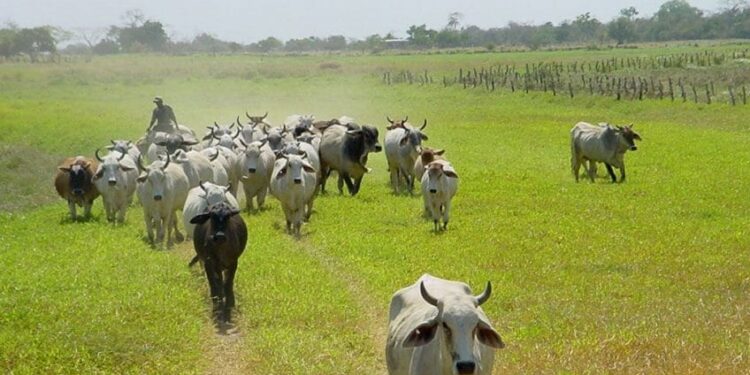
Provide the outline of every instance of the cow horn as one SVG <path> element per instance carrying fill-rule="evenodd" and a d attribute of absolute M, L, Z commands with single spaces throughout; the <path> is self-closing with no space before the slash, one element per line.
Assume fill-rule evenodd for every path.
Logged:
<path fill-rule="evenodd" d="M 268 114 L 267 110 L 264 115 L 261 117 L 261 121 L 265 120 L 265 119 L 268 115 Z"/>
<path fill-rule="evenodd" d="M 203 181 L 199 181 L 199 186 L 203 191 L 207 193 L 207 191 L 204 185 L 203 186 Z"/>
<path fill-rule="evenodd" d="M 394 122 L 388 115 L 386 118 L 389 123 L 393 124 Z"/>
<path fill-rule="evenodd" d="M 113 144 L 111 145 L 116 145 L 116 142 L 114 140 L 110 140 L 110 142 Z"/>
<path fill-rule="evenodd" d="M 96 157 L 98 161 L 103 162 L 103 160 L 99 155 L 99 149 L 98 147 L 95 151 L 95 157 Z"/>
<path fill-rule="evenodd" d="M 219 127 L 220 129 L 220 126 L 215 120 L 214 123 L 214 127 L 218 129 Z"/>
<path fill-rule="evenodd" d="M 490 298 L 492 291 L 492 286 L 490 281 L 488 281 L 485 290 L 479 295 L 475 297 L 478 306 L 482 305 L 484 303 Z"/>
<path fill-rule="evenodd" d="M 170 155 L 171 154 L 167 153 L 167 159 L 165 163 L 162 167 L 162 168 L 160 169 L 165 170 L 170 163 L 171 159 L 170 160 Z"/>
<path fill-rule="evenodd" d="M 213 156 L 209 157 L 209 160 L 212 161 L 216 160 L 218 157 L 220 153 L 218 149 L 217 149 L 215 153 L 214 152 Z"/>
<path fill-rule="evenodd" d="M 225 194 L 228 191 L 230 191 L 232 186 L 231 182 L 229 182 L 225 190 Z"/>
<path fill-rule="evenodd" d="M 234 121 L 231 125 L 229 125 L 228 129 L 230 129 L 234 127 L 235 125 Z"/>
<path fill-rule="evenodd" d="M 268 141 L 267 137 L 266 139 L 265 137 L 261 142 L 261 143 L 259 147 L 259 148 L 264 146 Z"/>
<path fill-rule="evenodd" d="M 147 168 L 143 166 L 142 161 L 141 155 L 139 155 L 137 159 L 137 166 L 138 166 L 140 170 L 146 171 L 147 169 Z"/>
<path fill-rule="evenodd" d="M 117 160 L 118 162 L 122 160 L 126 155 L 126 153 L 122 152 L 120 157 Z"/>
<path fill-rule="evenodd" d="M 252 116 L 249 115 L 247 111 L 246 110 L 245 114 L 248 119 L 252 120 Z"/>
<path fill-rule="evenodd" d="M 423 124 L 420 128 L 419 130 L 421 131 L 422 130 L 427 126 L 427 119 L 425 119 Z"/>
<path fill-rule="evenodd" d="M 232 137 L 232 139 L 236 139 L 241 133 L 241 131 L 238 127 L 236 134 Z"/>
<path fill-rule="evenodd" d="M 246 148 L 248 147 L 247 143 L 243 140 L 245 139 L 240 139 L 240 143 Z"/>
<path fill-rule="evenodd" d="M 404 121 L 403 119 L 402 123 L 406 123 L 408 120 L 408 116 L 409 115 L 405 116 Z"/>
<path fill-rule="evenodd" d="M 433 306 L 438 307 L 438 300 L 429 294 L 425 287 L 424 282 L 423 280 L 421 283 L 420 281 L 420 292 L 423 299 L 428 303 Z"/>
<path fill-rule="evenodd" d="M 242 128 L 243 126 L 243 125 L 240 120 L 240 116 L 238 115 L 236 119 L 236 121 L 239 127 Z"/>

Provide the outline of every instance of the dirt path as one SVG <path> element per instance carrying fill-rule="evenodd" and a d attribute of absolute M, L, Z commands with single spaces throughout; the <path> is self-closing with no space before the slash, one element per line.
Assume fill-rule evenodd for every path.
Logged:
<path fill-rule="evenodd" d="M 367 333 L 371 340 L 372 348 L 376 359 L 372 365 L 377 374 L 386 374 L 387 371 L 382 353 L 384 349 L 387 336 L 387 306 L 382 306 L 381 302 L 372 297 L 367 287 L 363 281 L 340 261 L 314 246 L 314 245 L 303 239 L 300 243 L 303 250 L 313 257 L 332 275 L 336 275 L 346 287 L 356 303 L 359 310 L 364 314 L 358 322 L 358 329 Z"/>
<path fill-rule="evenodd" d="M 232 375 L 237 374 L 250 375 L 254 373 L 250 367 L 249 363 L 242 361 L 243 355 L 243 348 L 245 344 L 244 333 L 241 326 L 231 325 L 214 326 L 210 328 L 214 333 L 210 340 L 205 343 L 205 356 L 210 359 L 209 365 L 206 369 L 205 374 L 212 375 Z M 186 241 L 174 247 L 173 253 L 183 260 L 186 266 L 193 257 L 195 253 L 191 241 Z M 201 263 L 194 265 L 195 271 L 203 274 Z M 236 314 L 233 319 L 234 323 L 241 321 Z"/>

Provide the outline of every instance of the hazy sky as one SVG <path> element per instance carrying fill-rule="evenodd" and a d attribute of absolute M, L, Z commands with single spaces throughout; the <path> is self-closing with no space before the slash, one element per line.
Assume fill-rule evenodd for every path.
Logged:
<path fill-rule="evenodd" d="M 204 31 L 221 39 L 247 43 L 274 36 L 284 40 L 312 36 L 342 35 L 358 38 L 377 33 L 384 34 L 390 32 L 403 37 L 409 25 L 426 23 L 430 28 L 440 28 L 446 24 L 449 13 L 457 11 L 463 14 L 462 24 L 483 27 L 504 26 L 510 21 L 538 24 L 549 21 L 557 23 L 588 11 L 603 22 L 612 19 L 622 8 L 633 6 L 643 15 L 651 16 L 665 0 L 531 0 L 527 1 L 489 0 L 433 0 L 429 1 L 387 0 L 366 1 L 350 0 L 134 0 L 0 0 L 0 22 L 14 22 L 22 27 L 53 25 L 69 29 L 105 27 L 122 23 L 122 16 L 127 10 L 140 9 L 148 18 L 162 21 L 173 40 L 187 40 Z M 725 0 L 687 0 L 694 6 L 707 11 L 716 11 L 724 4 Z"/>

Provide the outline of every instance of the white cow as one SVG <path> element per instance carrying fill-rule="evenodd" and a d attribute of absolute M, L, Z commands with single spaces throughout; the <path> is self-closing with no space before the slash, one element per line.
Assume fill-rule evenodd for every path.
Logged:
<path fill-rule="evenodd" d="M 129 140 L 111 140 L 111 145 L 105 146 L 110 151 L 117 151 L 123 153 L 127 153 L 130 158 L 134 164 L 136 163 L 141 154 L 136 145 Z"/>
<path fill-rule="evenodd" d="M 128 206 L 131 202 L 136 188 L 136 179 L 138 175 L 137 165 L 125 154 L 117 151 L 112 151 L 103 158 L 99 156 L 97 148 L 95 154 L 100 163 L 93 180 L 102 197 L 103 202 L 108 221 L 112 222 L 116 220 L 120 223 L 124 222 L 125 217 Z"/>
<path fill-rule="evenodd" d="M 388 164 L 390 175 L 391 185 L 396 194 L 400 193 L 402 182 L 404 183 L 409 193 L 412 194 L 415 180 L 414 171 L 414 165 L 421 152 L 422 146 L 422 141 L 428 139 L 427 135 L 422 132 L 427 125 L 427 119 L 420 128 L 415 128 L 405 121 L 393 121 L 389 119 L 390 125 L 386 133 L 384 143 L 384 149 Z"/>
<path fill-rule="evenodd" d="M 440 230 L 439 222 L 442 216 L 443 225 L 441 229 L 446 230 L 450 218 L 451 202 L 452 198 L 456 194 L 458 186 L 458 176 L 451 164 L 445 160 L 436 160 L 427 165 L 427 171 L 422 175 L 421 186 L 423 199 L 425 208 L 434 222 L 434 228 L 436 232 Z"/>
<path fill-rule="evenodd" d="M 386 345 L 386 357 L 389 375 L 486 375 L 491 374 L 494 360 L 494 349 L 504 348 L 503 342 L 480 306 L 491 297 L 491 282 L 487 283 L 486 289 L 478 296 L 472 295 L 471 289 L 464 283 L 437 278 L 425 273 L 417 282 L 395 293 L 390 304 L 388 335 Z"/>
<path fill-rule="evenodd" d="M 618 126 L 614 127 L 608 124 L 597 126 L 583 122 L 579 122 L 570 130 L 571 142 L 571 168 L 577 182 L 579 178 L 579 168 L 587 161 L 589 162 L 588 175 L 592 183 L 596 174 L 596 162 L 604 162 L 613 183 L 618 181 L 612 167 L 620 169 L 621 175 L 620 182 L 624 182 L 626 178 L 624 160 L 624 155 L 627 150 L 637 151 L 635 140 L 641 140 L 640 136 L 632 130 L 632 125 L 623 127 Z"/>
<path fill-rule="evenodd" d="M 305 208 L 307 205 L 307 213 L 312 212 L 312 207 L 315 197 L 314 193 L 316 188 L 316 172 L 304 156 L 281 154 L 281 158 L 275 162 L 271 178 L 270 186 L 271 194 L 275 196 L 280 202 L 285 215 L 288 232 L 293 233 L 296 237 L 300 237 L 300 230 L 305 212 Z"/>
<path fill-rule="evenodd" d="M 213 147 L 209 147 L 201 150 L 200 152 L 209 159 L 210 165 L 212 171 L 213 177 L 211 181 L 218 185 L 226 186 L 229 184 L 229 180 L 227 172 L 223 165 L 227 164 L 226 159 L 219 150 Z"/>
<path fill-rule="evenodd" d="M 184 169 L 183 170 L 188 178 L 190 188 L 197 187 L 200 181 L 205 181 L 214 182 L 214 175 L 209 158 L 200 152 L 196 151 L 190 151 L 186 152 L 182 150 L 178 150 L 171 156 L 172 162 L 177 164 Z"/>
<path fill-rule="evenodd" d="M 189 222 L 192 218 L 207 211 L 208 207 L 221 202 L 225 202 L 234 208 L 239 209 L 239 204 L 237 200 L 229 191 L 229 186 L 222 186 L 208 182 L 204 182 L 189 190 L 183 209 L 183 220 L 185 228 L 185 234 L 187 239 L 191 239 L 196 225 Z"/>
<path fill-rule="evenodd" d="M 257 200 L 258 209 L 261 209 L 264 204 L 266 195 L 269 188 L 269 184 L 274 165 L 275 157 L 272 151 L 265 146 L 267 142 L 265 141 L 246 144 L 242 141 L 245 148 L 240 156 L 239 165 L 241 165 L 241 178 L 246 201 L 246 207 L 248 211 L 254 210 L 254 205 L 253 198 Z"/>
<path fill-rule="evenodd" d="M 147 167 L 140 166 L 144 172 L 138 177 L 138 194 L 144 210 L 144 219 L 148 237 L 152 245 L 163 245 L 165 230 L 166 226 L 167 248 L 173 245 L 171 230 L 175 229 L 175 239 L 180 242 L 184 238 L 177 228 L 176 211 L 183 208 L 186 200 L 189 188 L 189 181 L 182 168 L 175 163 L 172 163 L 168 154 L 165 161 L 159 160 L 153 162 Z M 156 238 L 154 238 L 154 225 L 156 230 Z"/>

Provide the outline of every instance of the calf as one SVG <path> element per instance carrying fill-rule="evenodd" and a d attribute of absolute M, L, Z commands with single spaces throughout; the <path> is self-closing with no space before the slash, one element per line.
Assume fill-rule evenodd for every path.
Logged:
<path fill-rule="evenodd" d="M 193 235 L 193 242 L 197 256 L 203 263 L 209 285 L 214 311 L 218 316 L 220 321 L 231 322 L 231 310 L 235 305 L 235 298 L 233 288 L 234 277 L 237 269 L 238 259 L 245 249 L 247 241 L 247 228 L 237 209 L 224 202 L 220 202 L 209 207 L 207 212 L 194 216 L 189 222 L 196 225 Z"/>
<path fill-rule="evenodd" d="M 442 217 L 442 229 L 446 230 L 450 217 L 451 201 L 457 190 L 458 184 L 458 176 L 450 163 L 444 160 L 438 160 L 428 164 L 426 172 L 423 174 L 421 182 L 422 194 L 425 206 L 434 223 L 434 229 L 436 232 L 440 230 L 439 222 Z"/>
<path fill-rule="evenodd" d="M 73 158 L 66 158 L 58 168 L 54 183 L 56 190 L 62 199 L 67 200 L 71 219 L 75 221 L 77 218 L 76 205 L 84 207 L 84 218 L 89 218 L 93 202 L 100 194 L 98 190 L 92 181 L 98 167 L 98 163 L 94 160 L 89 159 L 82 156 L 78 156 Z"/>

